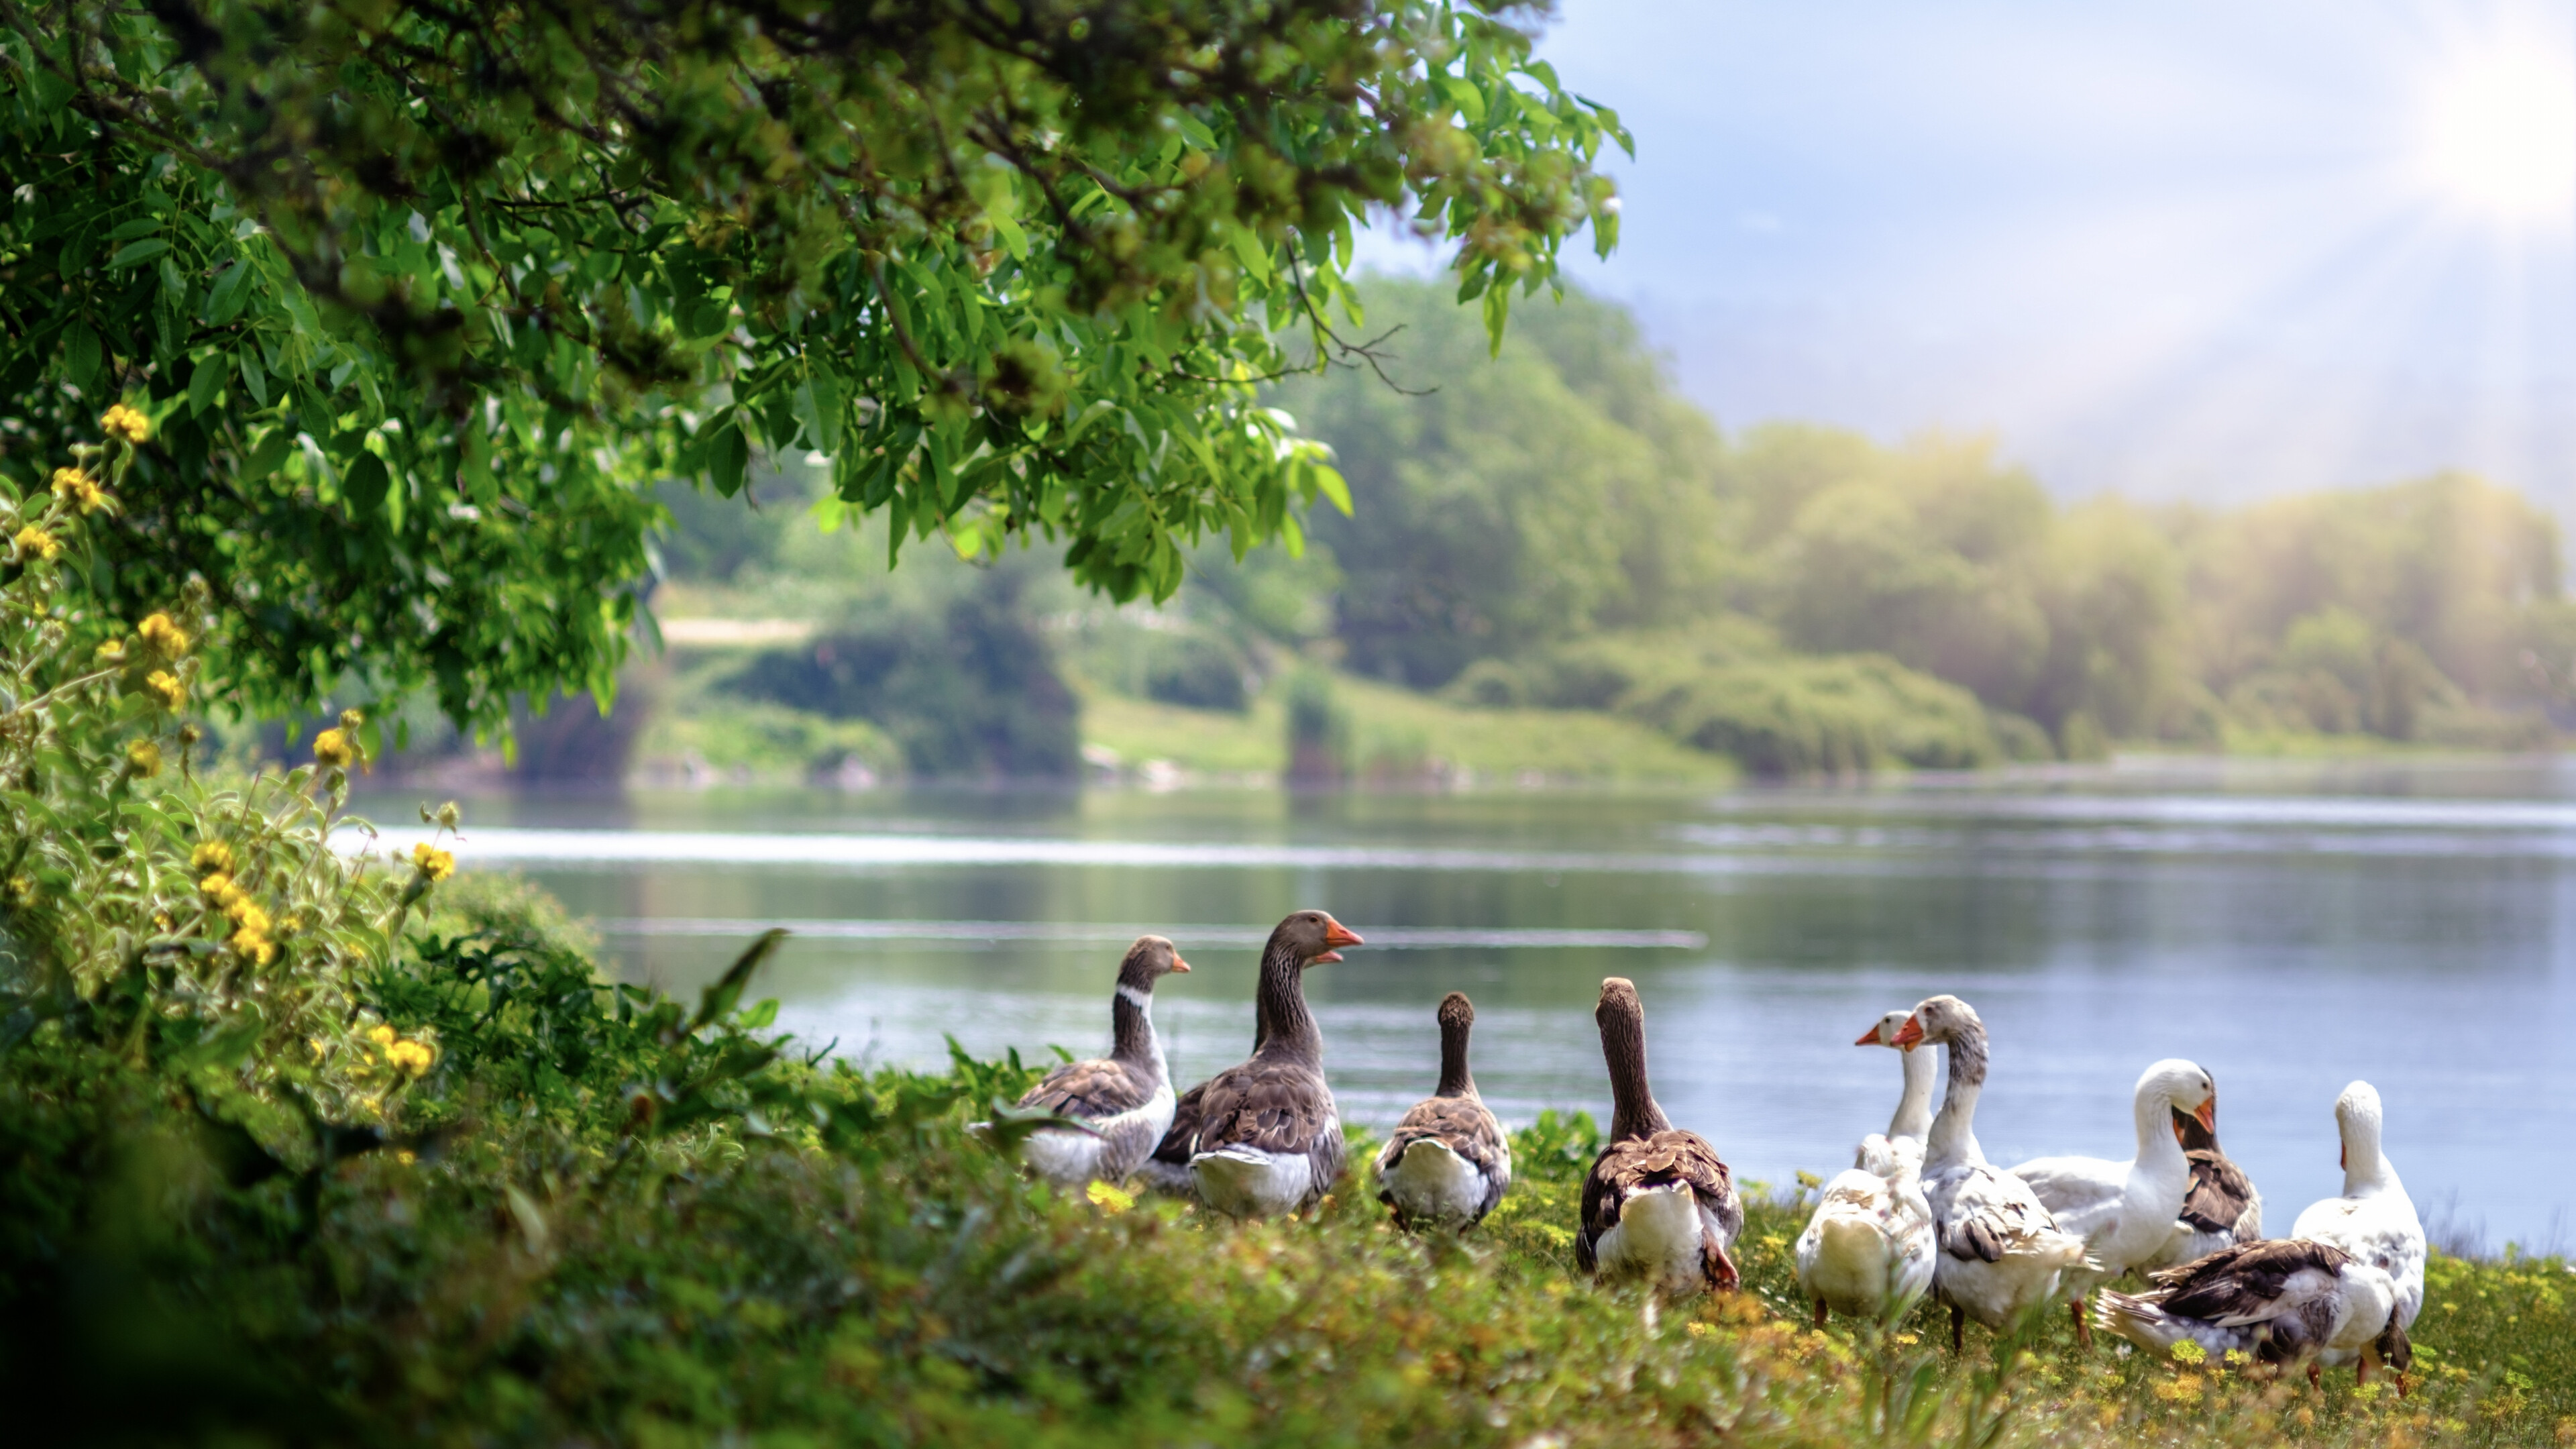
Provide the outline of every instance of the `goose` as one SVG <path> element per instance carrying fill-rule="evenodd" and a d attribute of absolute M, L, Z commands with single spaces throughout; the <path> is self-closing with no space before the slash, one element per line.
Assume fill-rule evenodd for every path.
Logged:
<path fill-rule="evenodd" d="M 2401 1377 L 2411 1362 L 2411 1345 L 2396 1312 L 2398 1288 L 2389 1274 L 2332 1244 L 2302 1237 L 2229 1246 L 2191 1263 L 2153 1272 L 2154 1289 L 2137 1296 L 2104 1290 L 2095 1311 L 2103 1329 L 2160 1354 L 2189 1339 L 2216 1359 L 2236 1351 L 2272 1367 L 2306 1364 L 2313 1379 L 2320 1359 L 2331 1355 L 2357 1360 L 2356 1376 L 2366 1382 L 2372 1362 L 2384 1363 Z"/>
<path fill-rule="evenodd" d="M 1469 1040 L 1475 1013 L 1468 997 L 1454 990 L 1445 996 L 1436 1012 L 1441 1035 L 1441 1073 L 1435 1093 L 1407 1111 L 1375 1163 L 1380 1200 L 1388 1204 L 1398 1224 L 1409 1229 L 1422 1226 L 1473 1227 L 1494 1209 L 1508 1188 L 1511 1176 L 1510 1147 L 1494 1114 L 1481 1102 L 1469 1066 Z"/>
<path fill-rule="evenodd" d="M 1794 1248 L 1797 1278 L 1814 1305 L 1815 1326 L 1823 1327 L 1831 1310 L 1887 1322 L 1903 1316 L 1931 1285 L 1936 1249 L 1931 1209 L 1921 1187 L 1922 1135 L 1929 1122 L 1930 1058 L 1900 1051 L 1905 1085 L 1888 1133 L 1864 1137 L 1854 1165 L 1824 1185 L 1817 1208 Z M 1909 1012 L 1889 1012 L 1854 1044 L 1892 1046 Z"/>
<path fill-rule="evenodd" d="M 2063 1271 L 2084 1262 L 2083 1240 L 2060 1229 L 2028 1184 L 1989 1163 L 1973 1133 L 1973 1114 L 1989 1066 L 1987 1034 L 1975 1009 L 1955 996 L 1939 995 L 1921 1002 L 1898 1033 L 1897 1044 L 1909 1050 L 1930 1042 L 1948 1047 L 1944 1099 L 1927 1135 L 1921 1180 L 1937 1227 L 1934 1291 L 1951 1307 L 1953 1351 L 1962 1349 L 1967 1316 L 1997 1331 L 2056 1295 Z"/>
<path fill-rule="evenodd" d="M 2214 1132 L 2217 1107 L 2213 1080 L 2198 1064 L 2182 1059 L 2164 1059 L 2147 1066 L 2132 1090 L 2136 1150 L 2134 1158 L 2119 1161 L 2079 1156 L 2036 1158 L 2010 1170 L 2029 1185 L 2061 1229 L 2083 1240 L 2089 1262 L 2075 1277 L 2077 1291 L 2069 1304 L 2079 1342 L 2090 1346 L 2090 1324 L 2082 1299 L 2092 1286 L 2153 1262 L 2169 1245 L 2190 1184 L 2190 1165 L 2171 1119 L 2176 1110 L 2186 1111 Z"/>
<path fill-rule="evenodd" d="M 1642 1006 L 1632 982 L 1615 976 L 1604 980 L 1595 1012 L 1615 1102 L 1609 1142 L 1596 1159 L 1583 1186 L 1575 1249 L 1578 1265 L 1601 1278 L 1643 1277 L 1662 1291 L 1677 1296 L 1737 1287 L 1741 1278 L 1727 1251 L 1743 1226 L 1744 1208 L 1727 1167 L 1704 1138 L 1673 1126 L 1652 1096 L 1648 1078 Z"/>
<path fill-rule="evenodd" d="M 2204 1126 L 2196 1117 L 2176 1109 L 2171 1116 L 2191 1167 L 2191 1180 L 2172 1239 L 2150 1267 L 2180 1266 L 2228 1247 L 2262 1240 L 2262 1200 L 2248 1177 L 2220 1148 L 2214 1130 Z"/>
<path fill-rule="evenodd" d="M 1922 1160 L 1924 1140 L 1933 1116 L 1931 1103 L 1935 1072 L 1932 1056 L 1899 1049 L 1903 1085 L 1899 1102 L 1885 1133 L 1873 1133 L 1861 1140 L 1854 1165 L 1886 1177 L 1892 1172 L 1898 1156 L 1909 1156 L 1919 1169 Z M 1855 1045 L 1897 1047 L 1897 1038 L 1911 1013 L 1903 1009 L 1886 1013 L 1874 1027 L 1856 1040 Z"/>
<path fill-rule="evenodd" d="M 2295 1221 L 2291 1236 L 2328 1243 L 2390 1275 L 2396 1296 L 2394 1316 L 2399 1329 L 2411 1330 L 2423 1306 L 2428 1241 L 2416 1210 L 2382 1148 L 2383 1112 L 2380 1095 L 2367 1081 L 2354 1081 L 2342 1093 L 2335 1104 L 2345 1175 L 2343 1195 L 2313 1203 Z M 2319 1355 L 2324 1364 L 2355 1362 L 2356 1352 L 2338 1345 Z"/>
<path fill-rule="evenodd" d="M 1091 1132 L 1044 1128 L 1031 1134 L 1020 1149 L 1021 1162 L 1037 1175 L 1062 1187 L 1079 1187 L 1097 1179 L 1117 1183 L 1133 1173 L 1169 1127 L 1175 1108 L 1164 1053 L 1151 1020 L 1152 994 L 1160 977 L 1192 970 L 1170 940 L 1150 935 L 1138 938 L 1122 959 L 1112 1004 L 1113 1046 L 1108 1057 L 1067 1063 L 1054 1069 L 1019 1100 L 1020 1107 L 1053 1111 L 1089 1124 Z"/>
<path fill-rule="evenodd" d="M 1176 1105 L 1173 1125 L 1152 1154 L 1158 1167 L 1149 1180 L 1171 1181 L 1170 1165 L 1185 1166 L 1190 1193 L 1217 1210 L 1237 1219 L 1274 1216 L 1300 1210 L 1325 1195 L 1342 1170 L 1346 1150 L 1334 1098 L 1321 1072 L 1321 1035 L 1302 995 L 1302 973 L 1311 965 L 1342 961 L 1338 948 L 1363 944 L 1362 938 L 1319 909 L 1285 917 L 1264 945 L 1256 1004 L 1256 1033 L 1252 1056 L 1194 1088 Z"/>

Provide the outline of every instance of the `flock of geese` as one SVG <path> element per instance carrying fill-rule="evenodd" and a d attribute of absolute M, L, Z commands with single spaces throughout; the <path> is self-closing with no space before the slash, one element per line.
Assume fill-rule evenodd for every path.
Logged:
<path fill-rule="evenodd" d="M 2085 1345 L 2094 1326 L 2161 1354 L 2189 1341 L 2213 1359 L 2281 1367 L 2351 1364 L 2361 1380 L 2383 1364 L 2405 1385 L 2410 1329 L 2423 1307 L 2427 1241 L 2417 1213 L 2381 1148 L 2381 1100 L 2368 1082 L 2353 1082 L 2336 1102 L 2345 1192 L 2308 1207 L 2286 1239 L 2262 1239 L 2260 1195 L 2216 1143 L 2216 1086 L 2206 1070 L 2179 1058 L 2152 1063 L 2135 1085 L 2135 1155 L 2125 1159 L 2049 1156 L 2005 1170 L 1986 1160 L 1972 1127 L 1990 1056 L 1985 1025 L 1966 1001 L 1944 994 L 1881 1017 L 1856 1043 L 1898 1051 L 1903 1085 L 1888 1129 L 1862 1139 L 1853 1166 L 1828 1182 L 1795 1251 L 1798 1278 L 1821 1327 L 1833 1311 L 1890 1324 L 1929 1292 L 1950 1308 L 1954 1349 L 1969 1318 L 2003 1332 L 2064 1300 Z M 1322 1038 L 1302 992 L 1303 972 L 1363 940 L 1323 911 L 1283 919 L 1262 950 L 1252 1055 L 1176 1098 L 1150 1014 L 1156 983 L 1191 968 L 1168 939 L 1143 936 L 1126 952 L 1115 989 L 1111 1054 L 1056 1067 L 1020 1103 L 1066 1120 L 1027 1133 L 1019 1152 L 1031 1171 L 1069 1188 L 1136 1177 L 1238 1219 L 1293 1214 L 1321 1200 L 1345 1170 L 1345 1138 L 1322 1066 Z M 1745 1217 L 1730 1170 L 1704 1137 L 1673 1125 L 1650 1091 L 1642 1003 L 1629 980 L 1605 979 L 1595 1013 L 1615 1106 L 1607 1140 L 1583 1184 L 1575 1242 L 1578 1265 L 1601 1278 L 1644 1279 L 1672 1296 L 1738 1287 L 1730 1251 Z M 1508 1138 L 1478 1095 L 1467 1058 L 1473 1006 L 1453 991 L 1438 1006 L 1442 1063 L 1436 1091 L 1405 1114 L 1372 1166 L 1378 1196 L 1405 1229 L 1467 1230 L 1495 1209 L 1512 1180 Z M 1936 1111 L 1930 1046 L 1945 1048 L 1947 1071 Z M 2149 1285 L 2132 1294 L 2107 1287 L 2133 1271 Z"/>

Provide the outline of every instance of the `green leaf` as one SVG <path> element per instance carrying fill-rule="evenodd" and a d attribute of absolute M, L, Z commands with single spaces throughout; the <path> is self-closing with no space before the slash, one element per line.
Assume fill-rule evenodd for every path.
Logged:
<path fill-rule="evenodd" d="M 262 362 L 257 344 L 254 340 L 241 347 L 236 357 L 245 387 L 258 406 L 266 407 L 269 400 L 268 377 Z"/>
<path fill-rule="evenodd" d="M 238 314 L 248 297 L 247 281 L 252 270 L 246 262 L 235 262 L 217 278 L 208 295 L 203 316 L 206 323 L 212 326 L 225 326 Z"/>
<path fill-rule="evenodd" d="M 226 379 L 223 356 L 218 353 L 199 358 L 196 362 L 188 386 L 188 406 L 192 415 L 203 413 L 220 399 Z"/>
<path fill-rule="evenodd" d="M 99 333 L 85 320 L 77 320 L 66 329 L 66 365 L 71 381 L 85 388 L 93 386 L 103 360 L 103 350 Z"/>
<path fill-rule="evenodd" d="M 280 466 L 294 445 L 293 433 L 283 426 L 271 430 L 262 438 L 240 469 L 239 478 L 243 483 L 253 483 L 265 478 Z"/>
<path fill-rule="evenodd" d="M 740 492 L 745 482 L 749 453 L 748 444 L 739 427 L 729 422 L 717 431 L 708 449 L 708 465 L 711 482 L 720 495 L 731 498 Z"/>
<path fill-rule="evenodd" d="M 118 270 L 148 261 L 169 251 L 170 243 L 165 239 L 156 237 L 131 242 L 120 249 L 111 259 L 108 265 L 110 270 Z"/>
<path fill-rule="evenodd" d="M 341 484 L 341 491 L 353 515 L 363 518 L 371 517 L 381 510 L 391 485 L 391 475 L 383 459 L 371 451 L 362 450 L 346 469 Z"/>
<path fill-rule="evenodd" d="M 679 1034 L 693 1035 L 697 1030 L 730 1014 L 737 1004 L 755 970 L 773 954 L 790 933 L 786 929 L 774 927 L 763 932 L 736 960 L 719 979 L 703 989 L 699 1010 Z"/>

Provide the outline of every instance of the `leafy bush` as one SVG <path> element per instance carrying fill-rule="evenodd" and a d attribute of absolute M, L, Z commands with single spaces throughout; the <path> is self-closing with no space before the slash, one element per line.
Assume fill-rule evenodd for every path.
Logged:
<path fill-rule="evenodd" d="M 798 649 L 766 653 L 738 670 L 730 686 L 743 695 L 838 719 L 866 719 L 898 742 L 908 768 L 920 775 L 1068 778 L 1079 770 L 1078 701 L 1058 671 L 1051 645 L 1018 608 L 1007 576 L 996 576 L 996 586 L 960 594 L 925 621 L 900 612 L 847 628 Z"/>

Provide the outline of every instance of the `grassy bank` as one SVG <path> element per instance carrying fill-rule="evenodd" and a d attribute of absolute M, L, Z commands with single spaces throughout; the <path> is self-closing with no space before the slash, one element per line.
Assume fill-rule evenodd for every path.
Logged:
<path fill-rule="evenodd" d="M 2324 1391 L 2074 1347 L 2061 1318 L 2002 1356 L 1982 1332 L 1954 1359 L 1932 1309 L 1888 1331 L 1807 1329 L 1788 1254 L 1804 1212 L 1795 1201 L 1757 1201 L 1738 1251 L 1746 1292 L 1660 1308 L 1573 1272 L 1569 1230 L 1595 1137 L 1588 1121 L 1547 1117 L 1516 1134 L 1517 1183 L 1497 1215 L 1462 1246 L 1395 1234 L 1355 1180 L 1306 1220 L 1236 1227 L 1172 1202 L 1061 1194 L 1029 1182 L 963 1128 L 1034 1077 L 1015 1059 L 920 1073 L 807 1060 L 766 1033 L 772 1007 L 742 1005 L 758 951 L 692 1010 L 633 988 L 601 989 L 585 945 L 539 899 L 469 878 L 355 1002 L 370 1039 L 423 1059 L 354 1125 L 216 1101 L 232 1071 L 210 1045 L 135 1064 L 115 1039 L 51 1020 L 12 1040 L 0 1064 L 0 1378 L 76 1442 L 806 1444 L 1606 1444 L 2553 1443 L 2576 1435 L 2576 1283 L 2558 1260 L 2434 1261 L 2413 1398 L 2331 1377 Z"/>

